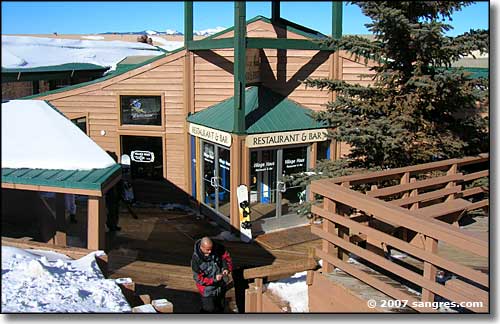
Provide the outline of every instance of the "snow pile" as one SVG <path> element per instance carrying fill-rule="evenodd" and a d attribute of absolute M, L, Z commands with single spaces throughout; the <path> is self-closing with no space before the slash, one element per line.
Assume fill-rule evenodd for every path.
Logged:
<path fill-rule="evenodd" d="M 2 68 L 29 68 L 58 65 L 72 63 L 87 63 L 110 67 L 112 71 L 116 68 L 116 64 L 128 56 L 146 55 L 147 56 L 164 54 L 152 45 L 136 42 L 112 41 L 106 41 L 45 38 L 22 36 L 6 36 L 2 35 Z"/>
<path fill-rule="evenodd" d="M 73 260 L 64 255 L 49 251 L 25 250 L 6 246 L 2 246 L 2 312 L 14 313 L 23 312 L 130 312 L 131 310 L 120 289 L 112 279 L 105 279 L 96 263 L 95 256 L 103 252 L 97 251 L 77 260 Z"/>
<path fill-rule="evenodd" d="M 82 170 L 105 168 L 112 166 L 116 163 L 107 153 L 68 119 L 51 107 L 46 102 L 39 100 L 12 100 L 2 104 L 1 135 L 1 160 L 2 168 L 16 168 Z"/>
<path fill-rule="evenodd" d="M 291 308 L 291 312 L 309 312 L 308 301 L 308 287 L 306 281 L 307 271 L 295 273 L 292 277 L 269 283 L 267 286 L 267 289 L 274 294 L 278 296 L 283 300 L 288 302 Z"/>
<path fill-rule="evenodd" d="M 82 36 L 80 37 L 84 39 L 95 40 L 102 40 L 106 39 L 102 36 L 92 35 L 88 36 Z"/>
<path fill-rule="evenodd" d="M 155 45 L 168 51 L 171 51 L 184 46 L 184 42 L 180 41 L 170 41 L 163 38 L 159 36 L 151 36 L 151 38 L 155 44 Z"/>

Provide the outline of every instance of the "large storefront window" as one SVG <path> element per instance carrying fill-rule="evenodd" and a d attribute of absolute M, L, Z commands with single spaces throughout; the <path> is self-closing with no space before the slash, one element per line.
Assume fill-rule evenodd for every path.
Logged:
<path fill-rule="evenodd" d="M 121 122 L 122 125 L 154 125 L 161 126 L 161 96 L 120 96 Z"/>
<path fill-rule="evenodd" d="M 250 202 L 252 211 L 251 216 L 253 222 L 259 222 L 262 229 L 266 231 L 284 227 L 292 226 L 307 222 L 307 220 L 299 216 L 291 210 L 291 204 L 298 203 L 305 200 L 306 194 L 305 188 L 301 186 L 290 186 L 285 183 L 285 177 L 297 173 L 303 172 L 307 170 L 308 162 L 308 146 L 295 147 L 274 149 L 256 150 L 251 151 L 250 176 Z"/>
<path fill-rule="evenodd" d="M 213 209 L 220 214 L 226 217 L 230 218 L 230 151 L 223 147 L 207 142 L 202 142 L 202 167 L 203 182 L 202 189 L 203 203 Z"/>

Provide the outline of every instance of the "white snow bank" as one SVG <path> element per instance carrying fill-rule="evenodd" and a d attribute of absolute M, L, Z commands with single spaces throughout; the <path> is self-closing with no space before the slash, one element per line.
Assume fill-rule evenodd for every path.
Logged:
<path fill-rule="evenodd" d="M 268 290 L 282 299 L 288 302 L 291 308 L 291 312 L 309 312 L 308 303 L 308 287 L 306 281 L 307 271 L 295 273 L 292 277 L 269 283 L 267 286 Z"/>
<path fill-rule="evenodd" d="M 112 41 L 104 41 L 52 38 L 47 38 L 23 36 L 6 36 L 2 35 L 2 55 L 1 59 L 3 68 L 28 68 L 58 65 L 70 63 L 87 63 L 111 67 L 110 70 L 116 69 L 116 64 L 128 56 L 147 55 L 147 56 L 164 54 L 155 47 L 148 44 L 136 42 Z"/>
<path fill-rule="evenodd" d="M 171 51 L 184 46 L 184 42 L 180 41 L 170 41 L 163 38 L 159 36 L 150 36 L 154 43 L 156 45 L 168 51 Z"/>
<path fill-rule="evenodd" d="M 87 170 L 95 168 L 104 168 L 114 165 L 115 161 L 101 148 L 67 118 L 49 106 L 46 102 L 39 100 L 12 100 L 2 104 L 1 137 L 1 162 L 3 168 L 29 168 L 75 170 Z"/>
<path fill-rule="evenodd" d="M 91 35 L 89 36 L 82 36 L 80 37 L 84 39 L 95 40 L 101 40 L 106 39 L 102 36 L 99 36 Z"/>
<path fill-rule="evenodd" d="M 12 313 L 23 312 L 86 312 L 130 312 L 131 310 L 120 289 L 112 279 L 105 279 L 103 275 L 96 264 L 95 255 L 103 252 L 97 251 L 77 260 L 72 260 L 66 256 L 50 251 L 43 251 L 25 250 L 6 246 L 2 246 L 2 312 Z"/>
<path fill-rule="evenodd" d="M 226 29 L 225 27 L 217 26 L 219 27 L 204 29 L 205 30 L 195 31 L 193 33 L 194 35 L 203 36 L 207 36 L 215 34 Z"/>

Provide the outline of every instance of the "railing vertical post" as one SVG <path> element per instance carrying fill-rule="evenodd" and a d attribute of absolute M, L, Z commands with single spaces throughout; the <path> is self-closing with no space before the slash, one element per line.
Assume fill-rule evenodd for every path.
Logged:
<path fill-rule="evenodd" d="M 347 241 L 349 241 L 349 229 L 343 226 L 339 225 L 337 225 L 338 231 L 338 236 L 343 239 Z M 349 257 L 349 252 L 346 251 L 338 247 L 337 246 L 337 250 L 338 258 L 344 261 L 348 261 Z M 337 206 L 340 208 L 337 208 L 340 215 L 345 216 L 345 208 L 347 208 L 343 205 L 341 206 Z M 340 185 L 343 187 L 348 188 L 350 187 L 350 183 L 348 182 L 344 182 Z"/>
<path fill-rule="evenodd" d="M 401 178 L 400 180 L 400 184 L 406 184 L 410 182 L 410 172 L 405 172 Z M 409 195 L 406 191 L 401 198 L 408 198 Z"/>
<path fill-rule="evenodd" d="M 263 278 L 257 278 L 255 279 L 256 293 L 256 312 L 262 312 L 263 306 Z"/>
<path fill-rule="evenodd" d="M 418 189 L 412 189 L 409 195 L 410 197 L 414 197 L 418 195 Z M 412 204 L 411 203 L 410 210 L 414 210 L 419 208 L 419 204 L 420 203 L 416 202 Z M 417 180 L 416 178 L 411 178 L 410 181 L 410 183 L 414 183 L 418 181 Z"/>
<path fill-rule="evenodd" d="M 327 197 L 324 197 L 323 208 L 327 211 L 336 213 L 336 203 Z M 325 239 L 322 239 L 322 250 L 326 253 L 330 255 L 334 255 L 335 250 L 335 246 Z M 333 223 L 329 220 L 323 217 L 323 222 L 322 229 L 328 233 L 335 234 L 335 227 Z M 330 263 L 323 259 L 322 272 L 327 273 L 334 271 L 334 266 Z"/>
<path fill-rule="evenodd" d="M 458 165 L 456 163 L 451 165 L 449 170 L 447 171 L 447 175 L 452 175 L 457 173 L 458 169 Z M 451 188 L 455 186 L 456 186 L 456 181 L 450 181 L 446 186 L 446 188 Z M 449 201 L 453 199 L 455 199 L 455 194 L 451 193 L 453 194 L 448 195 L 445 201 Z"/>
<path fill-rule="evenodd" d="M 428 262 L 424 262 L 424 273 L 423 275 L 425 279 L 435 282 L 437 270 L 435 266 Z M 435 254 L 437 253 L 438 245 L 438 241 L 431 237 L 426 236 L 425 241 L 425 251 Z M 435 295 L 430 291 L 424 288 L 422 290 L 422 301 L 426 301 L 433 302 Z"/>

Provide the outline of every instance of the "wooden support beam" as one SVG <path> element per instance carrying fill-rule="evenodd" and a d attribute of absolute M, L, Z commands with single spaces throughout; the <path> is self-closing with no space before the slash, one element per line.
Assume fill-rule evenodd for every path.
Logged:
<path fill-rule="evenodd" d="M 332 4 L 332 36 L 334 39 L 338 39 L 342 37 L 342 11 L 343 9 L 342 5 L 342 1 L 333 1 Z"/>
<path fill-rule="evenodd" d="M 234 40 L 233 44 L 234 48 L 234 109 L 235 109 L 233 125 L 233 133 L 238 134 L 244 134 L 246 130 L 245 125 L 245 98 L 246 76 L 246 47 L 247 49 L 246 40 L 246 1 L 235 1 L 234 14 Z"/>
<path fill-rule="evenodd" d="M 233 48 L 234 44 L 234 38 L 222 38 L 220 39 L 205 39 L 187 42 L 187 47 L 189 51 L 202 50 L 222 49 L 229 48 Z"/>
<path fill-rule="evenodd" d="M 88 227 L 87 244 L 87 248 L 91 250 L 103 250 L 105 247 L 105 227 L 106 209 L 104 203 L 104 199 L 101 197 L 88 196 Z"/>
<path fill-rule="evenodd" d="M 272 22 L 275 22 L 279 20 L 280 18 L 280 1 L 272 1 L 271 6 L 272 6 L 271 9 L 272 9 L 271 18 Z"/>
<path fill-rule="evenodd" d="M 275 38 L 253 37 L 246 37 L 246 48 L 273 49 L 287 49 L 308 50 L 312 50 L 335 51 L 319 41 L 312 40 L 306 39 L 297 39 Z"/>
<path fill-rule="evenodd" d="M 193 39 L 193 2 L 191 1 L 184 1 L 184 45 L 189 51 L 189 47 L 188 45 Z"/>
<path fill-rule="evenodd" d="M 241 175 L 242 160 L 242 156 L 241 137 L 234 134 L 232 134 L 232 142 L 230 150 L 230 163 L 231 167 L 230 174 L 230 223 L 232 227 L 238 230 L 240 229 L 239 209 L 238 205 L 237 192 L 237 187 L 242 184 L 240 177 Z"/>
<path fill-rule="evenodd" d="M 61 193 L 56 193 L 56 213 L 55 211 L 56 217 L 56 233 L 54 239 L 54 245 L 65 246 L 67 245 L 66 225 L 65 204 L 65 194 Z"/>

